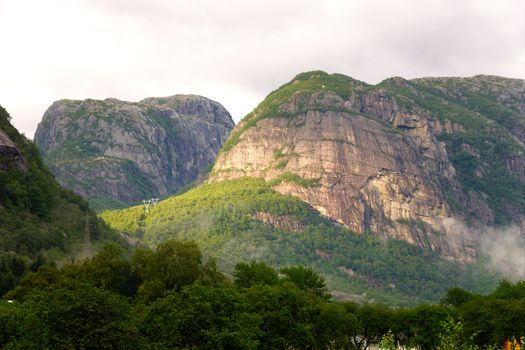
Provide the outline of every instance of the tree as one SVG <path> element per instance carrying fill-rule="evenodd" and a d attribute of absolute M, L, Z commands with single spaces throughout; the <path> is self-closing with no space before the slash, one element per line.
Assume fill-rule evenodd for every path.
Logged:
<path fill-rule="evenodd" d="M 289 348 L 300 349 L 304 349 L 311 348 L 315 341 L 315 330 L 314 332 L 315 318 L 320 313 L 319 306 L 322 302 L 319 298 L 312 294 L 304 292 L 291 283 L 282 283 L 284 284 L 272 285 L 255 284 L 251 287 L 244 290 L 247 300 L 250 312 L 256 313 L 262 317 L 262 322 L 260 326 L 262 333 L 260 339 L 260 349 L 285 349 Z"/>
<path fill-rule="evenodd" d="M 463 329 L 463 323 L 461 319 L 457 320 L 450 316 L 446 320 L 442 321 L 442 330 L 439 334 L 439 343 L 438 350 L 480 350 L 483 348 L 473 344 L 474 333 L 467 337 Z M 493 345 L 487 345 L 482 349 L 491 350 L 495 350 L 500 347 Z"/>
<path fill-rule="evenodd" d="M 446 295 L 441 302 L 444 305 L 452 306 L 456 307 L 461 305 L 471 300 L 474 296 L 473 294 L 463 289 L 459 288 L 452 288 L 448 290 Z"/>
<path fill-rule="evenodd" d="M 241 294 L 235 289 L 226 285 L 206 286 L 198 283 L 184 287 L 180 293 L 171 292 L 165 297 L 157 300 L 152 304 L 142 324 L 143 332 L 150 344 L 157 348 L 239 349 L 256 349 L 259 343 L 258 339 L 261 333 L 259 326 L 261 319 L 257 314 L 248 312 L 246 303 Z"/>
<path fill-rule="evenodd" d="M 173 240 L 169 240 L 158 245 L 155 251 L 143 248 L 136 249 L 132 262 L 134 270 L 143 281 L 142 285 L 139 288 L 138 293 L 145 301 L 150 302 L 162 296 L 167 292 L 172 290 L 179 291 L 185 286 L 191 284 L 202 277 L 207 276 L 212 280 L 217 280 L 221 278 L 213 262 L 210 264 L 202 264 L 202 255 L 195 242 L 182 242 Z"/>
<path fill-rule="evenodd" d="M 274 269 L 263 262 L 253 261 L 249 263 L 240 263 L 236 264 L 234 274 L 234 280 L 235 284 L 239 286 L 244 288 L 248 288 L 253 286 L 257 284 L 270 285 L 275 285 L 279 282 L 278 272 Z"/>
<path fill-rule="evenodd" d="M 411 331 L 413 334 L 409 345 L 416 346 L 422 350 L 435 350 L 439 343 L 439 331 L 441 328 L 441 324 L 449 315 L 451 311 L 447 307 L 439 305 L 430 305 L 422 304 L 411 309 L 408 319 L 410 323 Z"/>
<path fill-rule="evenodd" d="M 328 299 L 330 297 L 326 288 L 326 284 L 324 278 L 318 274 L 310 267 L 304 267 L 299 265 L 281 269 L 280 271 L 284 276 L 282 280 L 291 282 L 295 284 L 298 288 L 307 292 L 310 292 L 320 297 Z"/>
<path fill-rule="evenodd" d="M 355 330 L 353 335 L 354 341 L 358 348 L 367 349 L 373 341 L 379 341 L 380 337 L 388 331 L 391 327 L 393 314 L 391 309 L 386 306 L 379 304 L 365 304 L 367 305 L 360 306 L 356 308 L 355 312 L 358 322 L 358 326 Z"/>
<path fill-rule="evenodd" d="M 356 349 L 352 336 L 358 326 L 357 317 L 353 314 L 348 312 L 345 308 L 344 304 L 336 302 L 327 302 L 319 304 L 319 314 L 314 317 L 314 336 L 316 349 L 341 349 L 352 350 Z"/>
<path fill-rule="evenodd" d="M 116 294 L 85 284 L 74 283 L 65 287 L 49 290 L 34 290 L 22 305 L 23 315 L 20 324 L 19 337 L 13 340 L 19 348 L 51 348 L 55 349 L 66 348 L 83 348 L 87 349 L 116 348 L 124 349 L 134 347 L 139 340 L 137 331 L 131 321 L 131 311 L 130 306 L 124 298 Z"/>
<path fill-rule="evenodd" d="M 382 336 L 380 341 L 379 343 L 379 347 L 384 350 L 397 350 L 398 348 L 396 341 L 396 338 L 394 334 L 390 329 L 389 331 Z"/>
<path fill-rule="evenodd" d="M 59 271 L 53 266 L 42 266 L 35 272 L 29 272 L 12 291 L 6 294 L 6 297 L 10 299 L 14 299 L 18 301 L 24 301 L 31 292 L 35 290 L 46 290 L 56 288 L 58 288 L 62 283 L 63 278 Z"/>
<path fill-rule="evenodd" d="M 77 266 L 71 264 L 66 270 L 66 275 L 71 278 L 76 279 L 80 279 L 84 281 L 88 281 L 95 286 L 124 295 L 132 297 L 136 294 L 139 282 L 139 276 L 132 270 L 132 266 L 130 262 L 124 255 L 124 251 L 121 246 L 114 243 L 109 243 L 104 246 L 101 251 L 91 258 Z"/>

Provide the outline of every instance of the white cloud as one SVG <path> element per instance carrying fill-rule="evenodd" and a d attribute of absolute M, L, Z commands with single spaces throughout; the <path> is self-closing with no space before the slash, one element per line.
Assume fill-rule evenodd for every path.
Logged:
<path fill-rule="evenodd" d="M 144 97 L 188 93 L 202 94 L 223 103 L 237 120 L 250 111 L 268 93 L 302 71 L 316 69 L 343 73 L 368 82 L 375 83 L 389 76 L 400 75 L 408 78 L 433 75 L 466 76 L 482 73 L 525 78 L 525 3 L 519 0 L 441 0 L 373 0 L 279 1 L 131 0 L 0 0 L 0 41 L 2 48 L 0 63 L 0 103 L 12 114 L 14 125 L 31 137 L 45 109 L 55 100 L 62 98 L 99 98 L 114 97 L 127 100 L 138 100 Z"/>

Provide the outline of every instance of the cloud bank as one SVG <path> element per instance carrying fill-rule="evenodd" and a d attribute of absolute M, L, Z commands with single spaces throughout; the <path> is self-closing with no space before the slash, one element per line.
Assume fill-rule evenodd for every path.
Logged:
<path fill-rule="evenodd" d="M 342 73 L 370 83 L 376 83 L 390 76 L 418 77 L 425 76 L 471 76 L 479 73 L 525 78 L 525 3 L 520 0 L 386 0 L 266 1 L 142 0 L 1 0 L 0 5 L 0 41 L 2 48 L 0 67 L 0 103 L 12 114 L 14 125 L 31 137 L 45 109 L 55 100 L 63 98 L 116 98 L 136 101 L 148 96 L 162 96 L 183 93 L 201 94 L 221 102 L 237 120 L 253 109 L 264 96 L 302 71 L 317 69 Z"/>

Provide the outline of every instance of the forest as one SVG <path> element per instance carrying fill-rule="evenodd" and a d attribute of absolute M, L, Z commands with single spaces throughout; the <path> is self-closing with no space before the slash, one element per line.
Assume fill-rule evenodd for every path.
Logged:
<path fill-rule="evenodd" d="M 458 287 L 482 294 L 486 294 L 495 288 L 501 277 L 485 269 L 482 263 L 463 265 L 441 258 L 438 254 L 395 239 L 384 239 L 368 233 L 357 234 L 325 218 L 305 203 L 291 196 L 282 195 L 275 191 L 263 179 L 243 178 L 234 180 L 204 184 L 183 194 L 166 199 L 146 213 L 142 206 L 131 207 L 124 210 L 108 211 L 101 214 L 101 218 L 117 231 L 122 232 L 153 247 L 160 242 L 172 238 L 195 241 L 205 256 L 214 255 L 221 270 L 232 275 L 236 263 L 255 259 L 268 262 L 275 266 L 303 265 L 311 267 L 323 275 L 329 289 L 367 296 L 362 298 L 397 306 L 409 306 L 422 302 L 438 302 L 449 288 Z M 265 213 L 269 216 L 301 225 L 299 231 L 276 227 L 257 219 L 257 213 Z"/>
<path fill-rule="evenodd" d="M 139 247 L 131 255 L 115 243 L 107 244 L 96 256 L 59 268 L 47 264 L 28 274 L 0 300 L 0 347 L 5 349 L 38 348 L 63 349 L 96 349 L 105 348 L 136 349 L 366 349 L 372 344 L 380 343 L 383 349 L 395 349 L 398 344 L 419 349 L 500 349 L 506 339 L 519 339 L 525 332 L 525 282 L 514 283 L 503 280 L 491 294 L 483 296 L 457 288 L 449 289 L 445 297 L 438 304 L 421 304 L 408 308 L 393 308 L 377 303 L 360 304 L 355 302 L 334 300 L 327 291 L 324 279 L 311 268 L 297 265 L 276 269 L 263 262 L 252 261 L 237 263 L 232 277 L 218 271 L 214 258 L 204 259 L 195 242 L 168 240 L 158 245 L 156 249 Z"/>

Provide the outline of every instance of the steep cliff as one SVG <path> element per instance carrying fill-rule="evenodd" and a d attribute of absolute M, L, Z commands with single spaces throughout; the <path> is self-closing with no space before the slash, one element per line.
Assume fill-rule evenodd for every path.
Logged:
<path fill-rule="evenodd" d="M 327 217 L 357 232 L 367 232 L 397 238 L 437 252 L 445 257 L 461 261 L 472 261 L 477 253 L 475 230 L 458 230 L 451 222 L 466 222 L 472 227 L 513 223 L 524 227 L 525 201 L 525 150 L 523 136 L 525 121 L 525 81 L 493 77 L 417 79 L 411 82 L 401 78 L 392 78 L 374 86 L 337 74 L 332 75 L 322 72 L 310 72 L 301 74 L 271 94 L 250 114 L 235 127 L 219 155 L 210 178 L 212 182 L 243 177 L 260 177 L 269 182 L 277 192 L 298 197 Z"/>
<path fill-rule="evenodd" d="M 50 168 L 60 183 L 90 199 L 97 208 L 117 206 L 127 202 L 134 202 L 154 196 L 166 196 L 174 193 L 181 187 L 196 179 L 199 171 L 212 162 L 234 125 L 230 115 L 220 104 L 203 97 L 190 95 L 178 95 L 164 98 L 148 98 L 136 103 L 121 101 L 115 99 L 78 101 L 70 100 L 57 101 L 46 111 L 35 135 L 35 141 Z"/>

